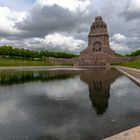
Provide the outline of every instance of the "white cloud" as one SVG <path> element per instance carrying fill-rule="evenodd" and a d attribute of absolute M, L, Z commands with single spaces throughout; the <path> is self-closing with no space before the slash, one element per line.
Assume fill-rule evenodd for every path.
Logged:
<path fill-rule="evenodd" d="M 13 40 L 9 40 L 5 38 L 0 38 L 0 45 L 6 45 L 10 44 L 8 45 L 12 44 L 12 45 L 17 41 Z"/>
<path fill-rule="evenodd" d="M 18 12 L 10 9 L 6 7 L 0 7 L 0 21 L 1 19 L 0 24 L 0 34 L 11 34 L 11 35 L 21 32 L 15 28 L 15 22 L 17 22 L 21 21 L 24 16 L 25 18 L 25 12 Z"/>
<path fill-rule="evenodd" d="M 55 4 L 56 4 L 64 8 L 66 8 L 72 11 L 76 12 L 78 10 L 83 11 L 87 10 L 87 8 L 90 4 L 90 0 L 36 0 L 36 3 L 42 6 L 46 5 L 53 6 Z"/>
<path fill-rule="evenodd" d="M 10 7 L 8 8 L 13 9 L 19 11 L 24 11 L 30 9 L 33 5 L 33 1 L 35 0 L 19 0 L 21 1 L 17 0 L 0 0 L 0 5 L 3 6 Z"/>
<path fill-rule="evenodd" d="M 128 46 L 127 41 L 130 39 L 124 35 L 120 33 L 116 33 L 118 34 L 114 34 L 110 39 L 110 45 L 112 49 L 119 53 L 127 53 L 131 51 L 131 48 Z"/>
<path fill-rule="evenodd" d="M 140 0 L 130 0 L 127 10 L 129 12 L 140 12 Z"/>
<path fill-rule="evenodd" d="M 62 48 L 60 49 L 70 52 L 78 52 L 82 50 L 86 45 L 86 44 L 87 43 L 82 40 L 78 39 L 74 39 L 74 37 L 70 36 L 65 36 L 57 33 L 53 33 L 55 34 L 47 35 L 43 41 L 43 43 L 47 45 L 52 46 L 53 49 L 56 50 L 58 46 Z"/>
<path fill-rule="evenodd" d="M 78 39 L 76 39 L 72 36 L 67 36 L 57 33 L 53 33 L 55 34 L 51 34 L 47 35 L 43 38 L 39 38 L 35 37 L 36 38 L 30 38 L 17 40 L 3 39 L 5 38 L 0 39 L 0 45 L 9 45 L 17 47 L 25 47 L 31 49 L 40 49 L 38 48 L 45 49 L 51 51 L 62 51 L 69 52 L 78 53 L 83 50 L 86 46 L 86 42 L 82 40 Z"/>
<path fill-rule="evenodd" d="M 118 52 L 124 52 L 126 53 L 138 49 L 140 44 L 139 37 L 140 31 L 139 27 L 140 17 L 140 0 L 125 0 L 123 1 L 119 0 L 115 1 L 109 0 L 104 1 L 100 0 L 97 3 L 97 0 L 94 1 L 90 0 L 36 0 L 34 4 L 31 5 L 33 6 L 30 11 L 24 12 L 19 12 L 12 8 L 12 9 L 5 7 L 0 6 L 0 20 L 1 18 L 0 27 L 0 45 L 12 45 L 16 47 L 37 48 L 45 48 L 51 50 L 57 51 L 58 50 L 62 51 L 79 52 L 87 46 L 87 42 L 84 41 L 87 39 L 88 32 L 91 24 L 92 24 L 94 16 L 102 15 L 104 19 L 108 26 L 109 31 L 109 35 L 112 36 L 110 40 L 111 47 Z M 16 5 L 20 7 L 22 5 Z"/>
<path fill-rule="evenodd" d="M 110 44 L 111 48 L 117 52 L 117 53 L 121 53 L 121 54 L 125 53 L 129 53 L 131 50 L 128 45 L 124 43 L 120 43 L 113 41 L 111 41 Z"/>
<path fill-rule="evenodd" d="M 35 38 L 25 39 L 24 42 L 28 48 L 33 49 L 40 49 L 38 48 L 46 49 L 50 51 L 60 51 L 71 52 L 75 53 L 74 52 L 78 53 L 85 48 L 86 44 L 86 42 L 82 40 L 78 39 L 73 38 L 75 37 L 70 36 L 66 36 L 58 33 L 53 33 L 55 34 L 50 34 L 46 36 L 44 37 L 46 38 Z"/>
<path fill-rule="evenodd" d="M 120 33 L 116 33 L 118 34 L 114 34 L 110 39 L 110 45 L 112 49 L 119 53 L 125 54 L 127 53 L 131 53 L 131 52 L 136 50 L 140 48 L 139 45 L 140 44 L 139 37 L 137 36 L 132 36 L 132 37 L 130 36 L 128 37 Z"/>
<path fill-rule="evenodd" d="M 123 13 L 125 18 L 128 20 L 137 20 L 138 21 L 140 17 L 140 1 L 138 0 L 129 0 L 127 5 Z"/>
<path fill-rule="evenodd" d="M 43 27 L 43 31 L 46 30 L 46 33 L 49 30 L 54 30 L 54 33 L 50 34 L 45 33 L 47 34 L 46 35 L 45 37 L 32 37 L 28 38 L 28 33 L 34 34 L 35 31 L 38 35 L 39 30 L 34 30 L 36 29 L 29 31 L 30 30 L 24 31 L 24 29 L 17 29 L 15 25 L 17 24 L 15 23 L 21 22 L 30 15 L 28 12 L 28 14 L 25 12 L 19 12 L 8 9 L 10 8 L 4 7 L 0 7 L 0 17 L 2 20 L 0 23 L 0 32 L 1 36 L 6 36 L 6 38 L 2 37 L 0 39 L 0 45 L 10 45 L 16 47 L 22 47 L 32 49 L 46 49 L 52 51 L 64 51 L 69 52 L 78 53 L 83 50 L 86 46 L 87 45 L 86 42 L 81 39 L 75 39 L 73 35 L 68 35 L 66 36 L 61 33 L 57 33 L 54 28 L 56 28 L 56 31 L 58 25 L 53 23 L 56 26 L 52 26 L 52 23 L 49 23 L 50 22 L 49 18 L 45 24 L 41 22 L 44 22 L 44 20 L 40 22 L 42 23 L 41 24 L 46 25 Z M 70 28 L 73 26 L 78 25 L 72 20 L 76 19 L 74 15 L 74 13 L 72 17 L 74 18 L 74 19 L 70 20 L 68 18 L 67 23 L 64 19 L 64 22 L 61 22 L 64 26 L 63 26 L 59 23 L 60 28 L 63 28 L 66 25 L 70 24 Z M 26 37 L 27 35 L 27 38 L 23 39 L 25 38 L 22 39 L 22 35 Z M 65 27 L 65 32 L 67 32 L 67 27 Z M 8 38 L 12 36 L 12 40 Z M 46 29 L 44 29 L 47 26 L 50 26 Z M 41 27 L 41 34 L 42 32 L 42 25 Z M 13 39 L 13 37 L 17 37 L 16 38 Z M 30 25 L 33 27 L 33 24 Z M 21 37 L 20 40 L 18 37 Z M 47 23 L 48 23 L 50 24 L 48 25 Z M 40 30 L 40 25 L 39 28 Z M 25 32 L 25 36 L 24 34 Z"/>
<path fill-rule="evenodd" d="M 112 38 L 114 40 L 117 42 L 125 42 L 127 38 L 125 35 L 118 33 L 116 34 L 114 34 Z"/>

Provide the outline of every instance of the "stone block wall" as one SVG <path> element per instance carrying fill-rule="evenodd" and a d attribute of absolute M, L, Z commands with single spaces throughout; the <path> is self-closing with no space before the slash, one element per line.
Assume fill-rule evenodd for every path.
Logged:
<path fill-rule="evenodd" d="M 124 63 L 128 62 L 133 61 L 136 59 L 132 57 L 113 57 L 115 58 L 111 58 L 111 63 L 114 64 L 120 63 Z"/>
<path fill-rule="evenodd" d="M 73 58 L 69 59 L 63 58 L 48 58 L 48 63 L 52 64 L 61 65 L 78 65 L 79 59 L 80 58 Z"/>
<path fill-rule="evenodd" d="M 135 56 L 137 57 L 117 57 L 111 58 L 111 63 L 114 64 L 121 63 L 125 63 L 133 61 L 140 60 L 140 56 Z"/>
<path fill-rule="evenodd" d="M 100 57 L 97 61 L 97 63 L 95 63 L 93 62 L 95 61 L 90 59 L 92 58 L 87 59 L 77 58 L 68 59 L 62 58 L 48 58 L 48 63 L 52 64 L 61 65 L 83 65 L 81 66 L 86 65 L 86 66 L 89 65 L 98 66 L 96 65 L 100 66 L 101 65 L 112 64 L 125 63 L 137 60 L 140 60 L 140 56 L 135 56 L 137 57 L 114 57 L 106 58 L 102 57 L 104 58 Z M 92 61 L 93 63 L 91 63 Z"/>

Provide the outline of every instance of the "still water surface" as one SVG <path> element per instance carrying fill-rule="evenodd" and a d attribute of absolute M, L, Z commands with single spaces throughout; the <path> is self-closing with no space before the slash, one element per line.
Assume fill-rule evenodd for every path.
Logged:
<path fill-rule="evenodd" d="M 0 140 L 100 140 L 135 126 L 140 125 L 140 87 L 118 71 L 114 69 L 106 68 L 87 68 L 83 70 L 71 69 L 67 70 L 55 69 L 47 71 L 43 70 L 23 71 L 1 71 L 0 74 Z"/>

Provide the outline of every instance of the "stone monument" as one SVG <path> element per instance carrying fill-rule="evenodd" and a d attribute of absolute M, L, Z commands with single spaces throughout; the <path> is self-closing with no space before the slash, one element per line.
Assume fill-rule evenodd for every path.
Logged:
<path fill-rule="evenodd" d="M 83 65 L 107 65 L 111 63 L 110 61 L 111 57 L 113 57 L 115 56 L 115 52 L 109 47 L 109 34 L 108 36 L 107 26 L 105 22 L 103 21 L 101 16 L 97 16 L 99 17 L 96 17 L 94 22 L 91 26 L 90 31 L 88 37 L 88 46 L 85 50 L 80 53 L 80 64 Z"/>

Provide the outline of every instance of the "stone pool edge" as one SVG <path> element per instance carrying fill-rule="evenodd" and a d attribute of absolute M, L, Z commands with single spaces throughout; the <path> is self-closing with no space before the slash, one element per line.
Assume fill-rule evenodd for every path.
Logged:
<path fill-rule="evenodd" d="M 138 126 L 133 128 L 120 133 L 105 139 L 103 140 L 140 140 L 140 125 Z"/>
<path fill-rule="evenodd" d="M 138 69 L 130 68 L 118 66 L 114 68 L 118 69 L 116 70 L 120 70 L 119 71 L 127 76 L 135 82 L 140 85 L 140 78 L 139 79 L 140 76 L 140 70 Z M 139 76 L 139 77 L 135 76 L 136 72 Z M 131 74 L 128 72 L 127 71 L 127 70 L 131 71 Z"/>
<path fill-rule="evenodd" d="M 139 140 L 140 138 L 140 125 L 138 126 L 133 128 L 126 131 L 124 131 L 120 133 L 115 135 L 108 138 L 103 139 L 106 140 Z M 134 81 L 140 85 L 140 78 L 138 77 L 136 77 L 135 73 L 139 74 L 140 76 L 140 71 L 139 69 L 129 68 L 118 66 L 114 68 L 116 68 L 116 69 L 120 71 L 120 72 L 124 74 Z M 128 70 L 132 72 L 131 74 L 128 72 L 126 71 Z"/>

